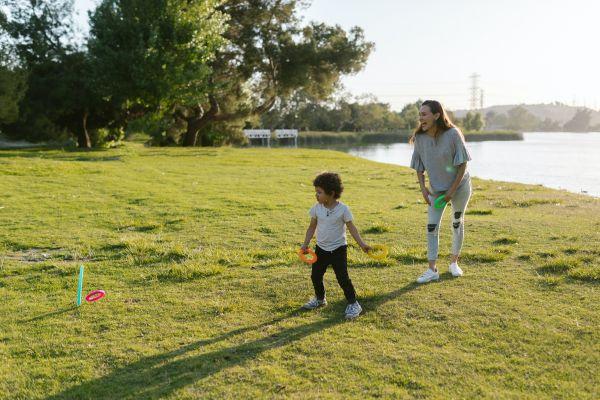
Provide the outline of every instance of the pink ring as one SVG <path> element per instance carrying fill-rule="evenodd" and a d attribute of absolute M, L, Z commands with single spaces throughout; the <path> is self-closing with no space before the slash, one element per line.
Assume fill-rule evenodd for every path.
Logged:
<path fill-rule="evenodd" d="M 85 298 L 87 302 L 94 302 L 103 298 L 106 294 L 104 290 L 95 290 L 88 293 L 88 294 Z"/>

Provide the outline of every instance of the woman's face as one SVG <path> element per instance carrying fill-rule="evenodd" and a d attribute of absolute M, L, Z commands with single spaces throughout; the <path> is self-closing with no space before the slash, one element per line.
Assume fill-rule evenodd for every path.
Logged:
<path fill-rule="evenodd" d="M 422 105 L 419 111 L 419 119 L 422 131 L 427 131 L 436 125 L 436 120 L 440 117 L 440 113 L 433 114 L 429 106 L 427 105 Z"/>

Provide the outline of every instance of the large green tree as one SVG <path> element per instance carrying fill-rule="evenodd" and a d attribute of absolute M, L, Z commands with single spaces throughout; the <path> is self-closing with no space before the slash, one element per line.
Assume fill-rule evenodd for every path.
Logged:
<path fill-rule="evenodd" d="M 226 16 L 216 9 L 218 0 L 103 0 L 90 17 L 91 30 L 88 45 L 93 75 L 93 85 L 103 98 L 109 99 L 121 108 L 125 122 L 148 113 L 185 118 L 199 104 L 206 101 L 208 81 L 211 71 L 207 64 L 214 56 L 215 51 L 226 42 L 222 37 Z"/>
<path fill-rule="evenodd" d="M 172 139 L 186 146 L 214 144 L 217 130 L 227 130 L 226 124 L 240 126 L 269 110 L 278 99 L 285 99 L 300 90 L 318 99 L 324 99 L 334 91 L 341 75 L 356 72 L 362 68 L 373 46 L 365 40 L 359 27 L 346 32 L 340 27 L 314 23 L 304 27 L 296 14 L 301 2 L 294 0 L 103 0 L 91 17 L 91 34 L 88 47 L 94 67 L 95 85 L 105 97 L 121 104 L 130 117 L 151 113 L 161 113 L 182 131 L 182 137 Z"/>
<path fill-rule="evenodd" d="M 17 119 L 4 126 L 6 133 L 13 137 L 37 141 L 42 140 L 58 140 L 75 137 L 80 147 L 89 147 L 93 144 L 86 128 L 90 107 L 95 101 L 89 89 L 87 75 L 88 67 L 85 51 L 77 45 L 73 28 L 73 0 L 5 0 L 10 17 L 1 19 L 2 27 L 6 32 L 15 51 L 17 66 L 27 74 L 26 89 L 23 99 L 19 102 L 19 114 Z M 94 111 L 101 108 L 93 106 Z"/>
<path fill-rule="evenodd" d="M 26 73 L 15 64 L 13 48 L 10 43 L 10 39 L 6 31 L 3 27 L 6 26 L 7 18 L 0 8 L 0 125 L 4 124 L 11 123 L 17 120 L 19 113 L 19 103 L 23 96 L 26 88 L 25 83 Z"/>
<path fill-rule="evenodd" d="M 280 99 L 286 99 L 299 89 L 316 99 L 325 99 L 335 90 L 342 75 L 354 73 L 362 69 L 373 47 L 372 43 L 365 41 L 362 30 L 356 27 L 347 32 L 340 27 L 314 23 L 303 26 L 297 15 L 300 2 L 296 0 L 227 0 L 218 9 L 230 17 L 224 37 L 229 41 L 217 54 L 211 65 L 213 71 L 206 101 L 188 110 L 185 118 L 187 127 L 182 143 L 187 146 L 212 144 L 206 128 L 214 122 L 236 121 L 265 113 Z"/>

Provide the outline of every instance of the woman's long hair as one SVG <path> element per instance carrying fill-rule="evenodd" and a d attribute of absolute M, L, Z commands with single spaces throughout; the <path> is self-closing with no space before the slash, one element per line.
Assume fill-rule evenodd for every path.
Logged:
<path fill-rule="evenodd" d="M 443 107 L 441 103 L 435 100 L 425 100 L 420 106 L 428 106 L 433 114 L 439 113 L 440 117 L 436 121 L 436 125 L 437 129 L 434 137 L 437 141 L 437 137 L 449 129 L 455 127 L 455 126 L 451 121 L 448 115 Z M 417 134 L 421 134 L 427 132 L 422 129 L 420 121 L 419 124 L 415 130 L 410 138 L 409 142 L 414 143 Z"/>

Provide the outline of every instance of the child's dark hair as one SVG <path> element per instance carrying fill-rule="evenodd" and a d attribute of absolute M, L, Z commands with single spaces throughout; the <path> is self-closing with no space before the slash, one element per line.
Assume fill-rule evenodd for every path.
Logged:
<path fill-rule="evenodd" d="M 341 178 L 337 173 L 329 172 L 323 172 L 314 179 L 313 184 L 316 187 L 320 187 L 324 190 L 326 194 L 330 195 L 333 193 L 334 198 L 336 199 L 340 198 L 344 188 L 342 183 Z"/>

